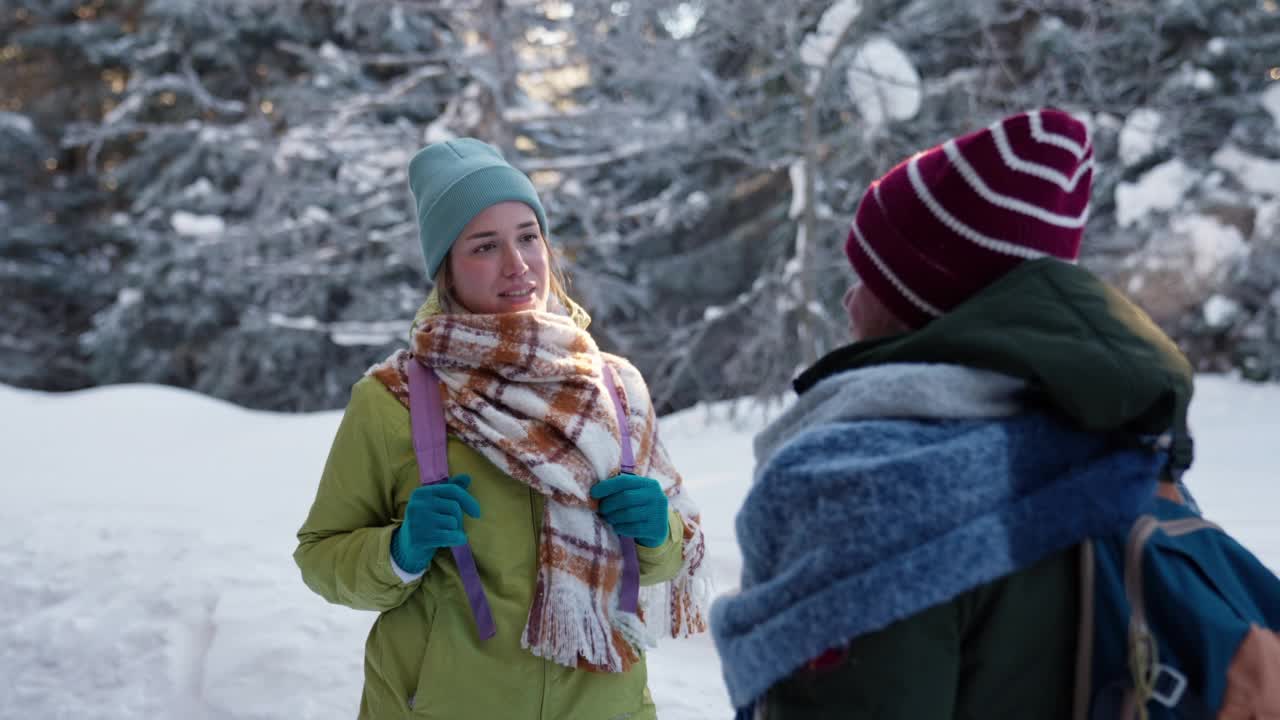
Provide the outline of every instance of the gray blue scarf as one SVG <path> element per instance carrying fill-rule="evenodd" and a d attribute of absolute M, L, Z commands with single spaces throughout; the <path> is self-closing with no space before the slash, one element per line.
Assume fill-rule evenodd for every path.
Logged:
<path fill-rule="evenodd" d="M 945 366 L 878 366 L 883 392 L 874 392 L 864 369 L 833 376 L 809 392 L 820 393 L 761 434 L 764 457 L 736 522 L 744 562 L 741 590 L 714 603 L 711 624 L 733 706 L 747 708 L 773 685 L 821 652 L 948 600 L 975 587 L 1027 567 L 1090 536 L 1125 528 L 1150 496 L 1166 458 L 1145 448 L 1121 445 L 1116 437 L 1079 431 L 1055 414 L 1009 402 L 1022 388 L 1008 377 Z M 949 388 L 946 419 L 930 418 L 930 393 L 916 393 L 891 414 L 884 409 L 893 392 L 893 368 L 937 389 Z M 957 410 L 969 403 L 974 415 Z M 965 382 L 952 383 L 958 371 Z"/>

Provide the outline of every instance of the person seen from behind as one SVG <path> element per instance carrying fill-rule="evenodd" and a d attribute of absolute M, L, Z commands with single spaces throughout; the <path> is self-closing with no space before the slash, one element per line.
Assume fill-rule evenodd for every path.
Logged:
<path fill-rule="evenodd" d="M 1076 263 L 1088 214 L 1094 157 L 1086 126 L 1065 112 L 1048 109 L 1020 113 L 906 159 L 866 189 L 844 247 L 859 281 L 844 297 L 854 343 L 831 352 L 796 378 L 797 402 L 756 438 L 757 472 L 736 523 L 744 560 L 741 590 L 714 604 L 711 623 L 731 698 L 740 718 L 881 720 L 1070 718 L 1072 711 L 1081 586 L 1076 547 L 1086 538 L 1127 528 L 1154 492 L 1173 493 L 1192 453 L 1186 418 L 1193 382 L 1191 367 L 1175 345 L 1129 300 Z"/>

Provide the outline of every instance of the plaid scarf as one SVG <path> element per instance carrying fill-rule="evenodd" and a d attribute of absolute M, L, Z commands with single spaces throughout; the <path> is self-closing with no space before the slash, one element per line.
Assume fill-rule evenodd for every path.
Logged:
<path fill-rule="evenodd" d="M 422 361 L 441 377 L 448 431 L 495 464 L 498 468 L 546 497 L 539 551 L 539 571 L 522 645 L 534 654 L 567 666 L 603 672 L 624 672 L 631 667 L 659 633 L 681 637 L 704 631 L 708 586 L 702 567 L 705 549 L 698 512 L 657 435 L 658 422 L 642 375 L 625 359 L 600 352 L 591 336 L 567 317 L 545 312 L 530 311 L 495 315 L 452 314 L 421 317 L 414 324 L 411 351 L 401 350 L 368 371 L 408 407 L 407 362 Z M 617 611 L 622 566 L 619 537 L 602 520 L 588 492 L 595 483 L 619 473 L 621 454 L 617 418 L 602 372 L 613 372 L 631 434 L 637 473 L 658 480 L 683 523 L 683 562 L 679 574 L 670 582 L 641 589 L 639 615 Z"/>

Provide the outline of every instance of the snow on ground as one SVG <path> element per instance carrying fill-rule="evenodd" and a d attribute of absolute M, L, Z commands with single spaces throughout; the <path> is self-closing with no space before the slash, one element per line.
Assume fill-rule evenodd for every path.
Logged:
<path fill-rule="evenodd" d="M 290 556 L 339 414 L 286 415 L 252 412 L 183 391 L 151 386 L 119 386 L 56 396 L 0 387 L 0 453 L 5 469 L 0 477 L 0 718 L 54 720 L 352 718 L 360 692 L 363 640 L 373 615 L 326 604 L 302 585 Z M 1280 528 L 1273 518 L 1280 492 L 1272 447 L 1280 422 L 1280 388 L 1203 377 L 1191 419 L 1199 438 L 1198 465 L 1188 479 L 1208 517 L 1224 524 L 1273 568 L 1280 569 Z M 750 438 L 763 422 L 757 413 L 729 421 L 726 406 L 694 409 L 663 420 L 662 432 L 704 513 L 712 571 L 720 593 L 735 587 L 740 565 L 732 518 L 747 490 L 752 466 Z M 712 643 L 707 637 L 665 643 L 650 656 L 650 684 L 664 720 L 690 720 L 731 716 Z"/>

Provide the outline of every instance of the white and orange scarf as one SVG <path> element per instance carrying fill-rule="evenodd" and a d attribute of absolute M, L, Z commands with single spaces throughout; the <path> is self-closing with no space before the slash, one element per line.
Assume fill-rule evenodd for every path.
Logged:
<path fill-rule="evenodd" d="M 530 311 L 495 315 L 450 314 L 421 317 L 414 324 L 411 351 L 400 351 L 368 371 L 408 407 L 407 363 L 421 360 L 441 378 L 447 430 L 505 472 L 546 497 L 535 591 L 521 644 L 532 653 L 564 665 L 599 671 L 623 672 L 638 660 L 640 647 L 651 646 L 658 633 L 681 637 L 704 631 L 709 588 L 703 568 L 705 545 L 698 512 L 657 436 L 657 419 L 642 375 L 625 359 L 600 352 L 592 337 L 568 317 L 546 312 Z M 657 479 L 684 525 L 681 571 L 671 582 L 641 589 L 639 616 L 617 610 L 623 559 L 619 539 L 601 518 L 589 493 L 594 484 L 620 472 L 621 450 L 616 412 L 602 376 L 607 366 L 613 371 L 631 434 L 637 474 Z"/>

